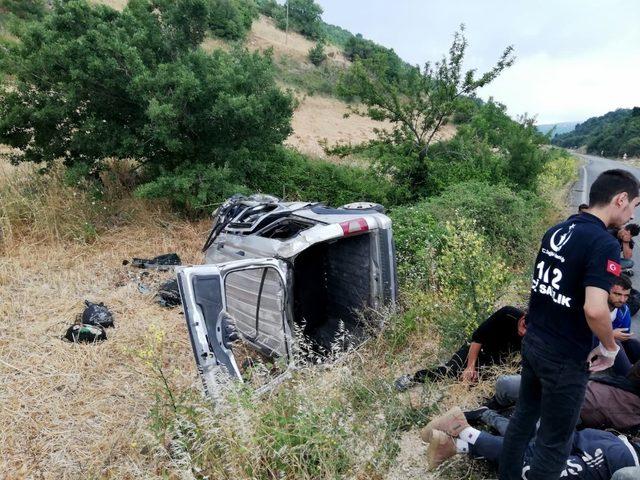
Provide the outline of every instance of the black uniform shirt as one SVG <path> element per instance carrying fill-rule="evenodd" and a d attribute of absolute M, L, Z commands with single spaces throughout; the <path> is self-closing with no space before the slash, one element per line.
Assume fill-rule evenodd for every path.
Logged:
<path fill-rule="evenodd" d="M 613 279 L 621 273 L 619 244 L 607 230 L 603 222 L 595 216 L 584 212 L 570 218 L 548 230 L 543 237 L 540 250 L 535 262 L 532 283 L 532 289 L 527 323 L 528 331 L 542 338 L 555 352 L 579 360 L 586 360 L 592 346 L 593 335 L 586 321 L 584 312 L 585 288 L 591 286 L 600 288 L 608 292 Z"/>

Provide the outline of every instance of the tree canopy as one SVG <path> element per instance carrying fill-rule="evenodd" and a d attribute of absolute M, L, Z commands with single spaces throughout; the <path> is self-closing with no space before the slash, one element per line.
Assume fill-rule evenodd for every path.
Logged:
<path fill-rule="evenodd" d="M 0 90 L 0 141 L 20 150 L 13 156 L 13 162 L 30 161 L 47 165 L 61 158 L 67 166 L 99 171 L 107 158 L 134 159 L 148 179 L 190 164 L 237 171 L 252 153 L 281 143 L 291 132 L 292 99 L 275 85 L 271 58 L 239 49 L 229 54 L 218 49 L 209 55 L 199 48 L 208 26 L 206 0 L 131 0 L 121 13 L 103 5 L 91 5 L 85 0 L 56 2 L 54 10 L 40 21 L 27 24 L 2 63 L 11 76 L 11 85 Z"/>

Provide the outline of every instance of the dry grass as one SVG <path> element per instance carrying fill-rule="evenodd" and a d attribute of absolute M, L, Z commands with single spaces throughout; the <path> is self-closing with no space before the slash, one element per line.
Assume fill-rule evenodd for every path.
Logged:
<path fill-rule="evenodd" d="M 162 221 L 151 204 L 124 197 L 110 208 L 122 208 L 129 221 L 94 236 L 93 244 L 71 239 L 59 234 L 79 218 L 65 218 L 65 208 L 72 212 L 84 211 L 86 199 L 68 194 L 55 178 L 51 180 L 49 194 L 24 197 L 25 191 L 17 187 L 33 185 L 26 180 L 34 178 L 25 165 L 17 168 L 2 164 L 2 193 L 13 193 L 12 200 L 25 206 L 26 216 L 7 216 L 9 197 L 2 197 L 3 228 L 11 233 L 4 238 L 5 253 L 0 262 L 0 470 L 2 478 L 82 479 L 91 478 L 154 478 L 163 465 L 154 455 L 154 442 L 147 442 L 150 407 L 154 404 L 156 381 L 140 354 L 159 332 L 166 332 L 165 350 L 162 358 L 171 381 L 183 389 L 198 384 L 184 320 L 177 310 L 166 310 L 155 304 L 151 294 L 143 295 L 137 290 L 138 271 L 130 271 L 122 265 L 122 260 L 175 251 L 187 262 L 200 263 L 199 251 L 208 223 L 187 223 L 165 214 Z M 104 302 L 115 314 L 116 328 L 108 330 L 108 341 L 95 345 L 70 344 L 60 338 L 82 309 L 84 299 Z"/>

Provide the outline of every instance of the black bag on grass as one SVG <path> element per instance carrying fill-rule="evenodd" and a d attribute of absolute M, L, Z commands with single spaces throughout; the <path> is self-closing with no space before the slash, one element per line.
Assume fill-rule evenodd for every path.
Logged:
<path fill-rule="evenodd" d="M 96 325 L 74 324 L 68 328 L 64 338 L 71 342 L 78 343 L 95 343 L 103 341 L 107 339 L 106 332 L 102 326 Z"/>
<path fill-rule="evenodd" d="M 164 283 L 159 286 L 158 293 L 158 303 L 164 307 L 171 308 L 176 306 L 181 305 L 181 300 L 178 287 L 177 280 L 175 279 L 171 279 Z"/>
<path fill-rule="evenodd" d="M 81 323 L 87 325 L 94 325 L 106 328 L 113 327 L 114 323 L 113 315 L 102 302 L 98 304 L 85 300 L 86 307 L 81 316 Z"/>

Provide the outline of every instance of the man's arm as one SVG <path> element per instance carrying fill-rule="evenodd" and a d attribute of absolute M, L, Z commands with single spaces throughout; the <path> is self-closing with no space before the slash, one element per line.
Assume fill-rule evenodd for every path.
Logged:
<path fill-rule="evenodd" d="M 482 347 L 482 344 L 472 341 L 470 345 L 469 351 L 467 357 L 467 366 L 462 374 L 462 380 L 465 381 L 473 382 L 477 381 L 478 377 L 476 366 L 477 361 L 480 351 Z"/>
<path fill-rule="evenodd" d="M 608 299 L 608 292 L 600 288 L 596 287 L 588 286 L 585 292 L 585 299 L 584 310 L 586 319 L 590 329 L 598 338 L 606 350 L 611 351 L 617 350 L 617 346 L 615 342 L 607 299 Z"/>
<path fill-rule="evenodd" d="M 587 287 L 585 291 L 584 314 L 590 329 L 593 333 L 599 339 L 601 344 L 589 354 L 589 363 L 597 356 L 599 357 L 603 356 L 607 357 L 598 360 L 599 365 L 595 371 L 609 367 L 612 365 L 618 351 L 618 347 L 613 336 L 613 329 L 611 326 L 611 319 L 607 302 L 609 295 L 606 290 L 596 287 Z M 603 347 L 606 351 L 602 352 L 599 347 Z M 595 362 L 591 365 L 593 370 Z"/>

